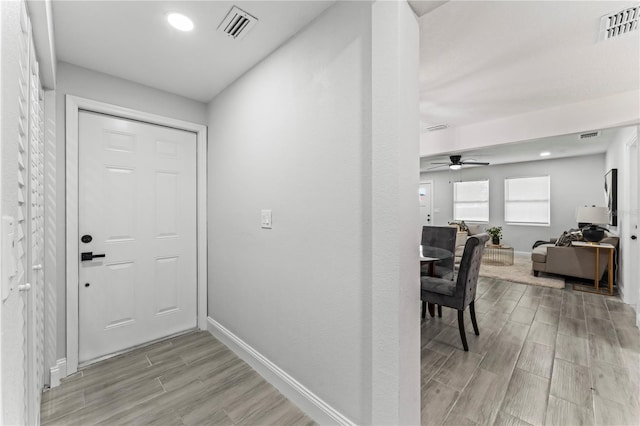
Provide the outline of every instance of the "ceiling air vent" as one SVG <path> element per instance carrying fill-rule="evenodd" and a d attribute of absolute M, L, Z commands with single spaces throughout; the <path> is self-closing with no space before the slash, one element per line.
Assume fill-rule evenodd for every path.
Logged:
<path fill-rule="evenodd" d="M 592 132 L 581 134 L 580 135 L 580 139 L 586 139 L 596 137 L 600 135 L 600 132 L 598 131 L 594 131 L 596 132 Z"/>
<path fill-rule="evenodd" d="M 434 131 L 447 129 L 449 126 L 446 124 L 439 124 L 435 125 L 429 125 L 424 127 L 424 130 L 427 131 L 431 132 Z"/>
<path fill-rule="evenodd" d="M 601 18 L 599 40 L 602 41 L 617 37 L 638 29 L 640 14 L 640 5 L 638 5 L 633 7 L 627 8 L 615 13 L 606 15 Z"/>
<path fill-rule="evenodd" d="M 234 5 L 230 11 L 218 27 L 218 30 L 222 32 L 229 37 L 239 40 L 243 38 L 258 21 L 256 18 L 235 6 Z"/>

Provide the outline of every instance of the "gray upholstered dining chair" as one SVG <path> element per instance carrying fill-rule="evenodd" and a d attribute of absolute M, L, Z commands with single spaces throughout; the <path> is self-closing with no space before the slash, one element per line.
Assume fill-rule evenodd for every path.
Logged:
<path fill-rule="evenodd" d="M 455 248 L 457 228 L 449 226 L 423 226 L 422 230 L 421 245 L 441 248 L 455 254 Z M 454 256 L 448 259 L 444 259 L 436 262 L 433 268 L 434 276 L 439 278 L 453 280 L 454 276 Z M 421 276 L 430 276 L 429 270 L 430 266 L 426 264 L 421 266 Z M 422 302 L 422 317 L 425 318 L 426 302 Z M 438 312 L 441 317 L 441 307 L 438 305 Z M 430 307 L 430 313 L 433 317 L 433 311 Z"/>
<path fill-rule="evenodd" d="M 444 249 L 454 254 L 455 248 L 457 228 L 448 226 L 423 226 L 422 231 L 421 245 L 426 246 L 430 246 Z M 446 279 L 453 279 L 454 275 L 454 255 L 450 258 L 441 260 L 436 262 L 434 270 L 436 277 Z M 421 276 L 428 275 L 428 265 L 424 265 L 421 269 Z"/>
<path fill-rule="evenodd" d="M 474 303 L 481 260 L 485 245 L 489 238 L 487 232 L 469 237 L 465 245 L 457 276 L 455 281 L 436 277 L 421 276 L 421 301 L 452 308 L 458 310 L 458 324 L 463 347 L 465 351 L 469 351 L 466 339 L 463 314 L 468 305 L 475 334 L 479 335 L 475 314 L 475 308 Z M 441 310 L 437 313 L 441 316 Z M 425 315 L 423 310 L 423 319 Z"/>

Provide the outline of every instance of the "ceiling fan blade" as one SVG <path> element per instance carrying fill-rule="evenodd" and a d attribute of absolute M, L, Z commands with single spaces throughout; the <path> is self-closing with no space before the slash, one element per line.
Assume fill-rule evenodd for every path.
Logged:
<path fill-rule="evenodd" d="M 448 165 L 451 163 L 445 162 L 431 162 L 430 164 L 446 165 Z"/>
<path fill-rule="evenodd" d="M 490 164 L 489 162 L 485 162 L 467 161 L 461 161 L 460 164 L 467 165 L 488 165 Z"/>

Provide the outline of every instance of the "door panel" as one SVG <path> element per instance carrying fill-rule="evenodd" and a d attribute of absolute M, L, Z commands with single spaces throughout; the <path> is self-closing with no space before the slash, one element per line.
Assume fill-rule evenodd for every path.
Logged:
<path fill-rule="evenodd" d="M 107 242 L 112 242 L 128 240 L 133 240 L 136 216 L 135 205 L 136 177 L 136 170 L 123 168 L 111 167 L 105 167 L 104 178 L 104 191 L 106 214 L 104 219 Z"/>
<path fill-rule="evenodd" d="M 80 251 L 106 255 L 89 261 L 81 261 L 79 268 L 79 362 L 85 362 L 101 357 L 196 326 L 196 136 L 192 133 L 144 123 L 81 111 L 79 117 L 79 235 L 92 235 L 91 243 L 80 243 Z"/>
<path fill-rule="evenodd" d="M 124 262 L 126 263 L 112 264 L 106 266 L 104 285 L 104 292 L 105 300 L 109 300 L 112 306 L 112 309 L 105 310 L 105 317 L 103 321 L 104 328 L 106 329 L 121 325 L 128 324 L 135 322 L 137 317 L 134 303 L 135 299 L 136 277 L 136 270 L 134 262 Z"/>
<path fill-rule="evenodd" d="M 156 172 L 156 201 L 155 214 L 156 218 L 155 225 L 155 238 L 177 237 L 178 201 L 178 189 L 179 175 L 175 173 L 165 172 Z"/>
<path fill-rule="evenodd" d="M 157 284 L 157 291 L 155 294 L 156 301 L 155 308 L 155 315 L 165 313 L 177 310 L 179 305 L 178 296 L 179 292 L 178 269 L 179 271 L 178 256 L 156 259 L 155 272 L 155 276 Z"/>

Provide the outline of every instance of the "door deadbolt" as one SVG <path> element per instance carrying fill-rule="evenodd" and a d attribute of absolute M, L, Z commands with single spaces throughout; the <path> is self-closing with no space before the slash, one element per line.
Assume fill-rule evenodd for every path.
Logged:
<path fill-rule="evenodd" d="M 92 236 L 88 234 L 86 234 L 81 237 L 81 241 L 84 243 L 90 243 L 92 240 Z"/>
<path fill-rule="evenodd" d="M 90 286 L 90 283 L 84 283 L 86 284 L 83 286 L 88 287 Z"/>

